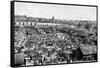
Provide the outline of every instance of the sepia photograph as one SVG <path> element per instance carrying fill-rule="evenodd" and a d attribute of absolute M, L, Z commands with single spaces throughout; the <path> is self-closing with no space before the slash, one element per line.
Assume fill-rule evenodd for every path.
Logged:
<path fill-rule="evenodd" d="M 13 57 L 13 65 L 17 67 L 28 66 L 39 66 L 50 65 L 69 64 L 82 63 L 97 62 L 98 44 L 98 30 L 97 11 L 97 6 L 91 5 L 84 5 L 66 4 L 55 3 L 37 2 L 29 2 L 13 1 L 12 9 L 13 11 L 12 16 L 13 14 L 13 19 L 11 23 L 13 25 L 11 25 L 13 32 L 12 31 L 13 35 L 12 48 L 11 48 L 13 52 L 11 53 Z"/>

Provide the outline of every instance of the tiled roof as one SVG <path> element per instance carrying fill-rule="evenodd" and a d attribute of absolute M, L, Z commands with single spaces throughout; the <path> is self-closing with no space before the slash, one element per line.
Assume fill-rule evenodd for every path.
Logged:
<path fill-rule="evenodd" d="M 82 50 L 83 55 L 96 54 L 97 52 L 97 48 L 98 47 L 94 46 L 90 45 L 92 46 L 80 46 L 81 52 Z"/>

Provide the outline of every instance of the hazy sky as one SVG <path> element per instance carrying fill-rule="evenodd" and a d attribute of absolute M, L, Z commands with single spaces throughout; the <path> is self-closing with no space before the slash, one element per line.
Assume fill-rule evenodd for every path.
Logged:
<path fill-rule="evenodd" d="M 91 7 L 77 6 L 65 5 L 61 5 L 47 4 L 33 3 L 27 3 L 23 2 L 25 3 L 21 2 L 15 2 L 15 15 L 24 15 L 36 17 L 51 18 L 52 18 L 53 15 L 56 19 L 74 20 L 96 20 L 96 7 Z"/>

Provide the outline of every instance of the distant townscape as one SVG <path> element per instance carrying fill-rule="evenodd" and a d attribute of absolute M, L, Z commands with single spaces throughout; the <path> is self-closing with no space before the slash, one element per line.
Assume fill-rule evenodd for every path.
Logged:
<path fill-rule="evenodd" d="M 15 15 L 14 20 L 14 55 L 15 63 L 14 61 L 15 66 L 28 66 L 33 65 L 31 66 L 43 65 L 60 64 L 68 64 L 72 63 L 87 62 L 92 62 L 97 61 L 97 26 L 97 21 L 81 20 L 65 20 L 57 19 L 53 16 L 52 15 L 51 19 L 36 17 L 31 17 L 24 15 L 23 16 L 19 15 Z"/>

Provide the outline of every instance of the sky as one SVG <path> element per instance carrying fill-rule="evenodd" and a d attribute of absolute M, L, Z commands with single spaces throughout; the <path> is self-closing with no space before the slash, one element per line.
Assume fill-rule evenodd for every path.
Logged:
<path fill-rule="evenodd" d="M 50 18 L 52 18 L 54 15 L 55 19 L 73 20 L 89 20 L 96 21 L 96 7 L 92 7 L 80 6 L 66 5 L 48 4 L 35 3 L 31 3 L 19 2 L 15 2 L 15 10 L 14 8 L 15 12 L 15 15 L 25 15 L 35 17 Z"/>

